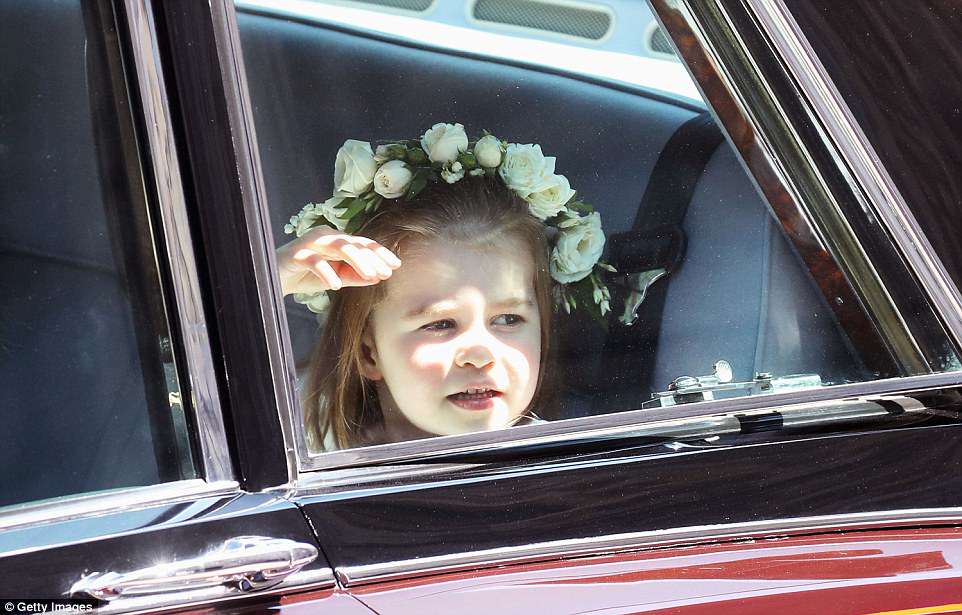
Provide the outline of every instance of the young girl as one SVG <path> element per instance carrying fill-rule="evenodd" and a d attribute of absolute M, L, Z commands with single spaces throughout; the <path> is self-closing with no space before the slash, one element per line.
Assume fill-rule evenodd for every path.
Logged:
<path fill-rule="evenodd" d="M 601 316 L 608 311 L 608 292 L 599 275 L 604 240 L 598 215 L 576 200 L 564 176 L 554 174 L 554 159 L 543 156 L 539 146 L 508 144 L 488 135 L 470 143 L 461 124 L 436 124 L 418 141 L 386 142 L 373 151 L 369 143 L 348 140 L 338 153 L 335 168 L 335 196 L 322 204 L 308 204 L 284 230 L 298 237 L 277 250 L 283 292 L 327 315 L 322 336 L 313 354 L 303 398 L 307 434 L 311 449 L 323 450 L 496 429 L 534 419 L 545 401 L 553 299 L 565 308 L 584 307 Z"/>

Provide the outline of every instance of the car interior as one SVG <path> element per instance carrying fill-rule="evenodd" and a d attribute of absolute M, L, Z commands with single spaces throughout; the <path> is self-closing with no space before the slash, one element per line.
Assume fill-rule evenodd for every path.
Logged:
<path fill-rule="evenodd" d="M 532 65 L 484 58 L 308 18 L 299 19 L 240 8 L 238 18 L 261 159 L 277 246 L 291 239 L 281 232 L 286 219 L 304 204 L 330 196 L 334 154 L 345 139 L 415 138 L 436 122 L 461 122 L 471 135 L 486 129 L 511 142 L 540 144 L 547 155 L 557 156 L 557 171 L 566 175 L 583 199 L 600 211 L 610 246 L 627 243 L 635 258 L 619 259 L 637 268 L 638 255 L 658 250 L 630 233 L 636 220 L 659 214 L 639 210 L 656 166 L 670 139 L 691 120 L 707 114 L 706 107 L 681 97 Z M 757 371 L 775 374 L 817 374 L 825 384 L 865 379 L 865 371 L 805 268 L 726 141 L 712 150 L 678 222 L 685 237 L 675 246 L 679 264 L 664 281 L 664 307 L 627 334 L 613 316 L 608 331 L 582 316 L 559 317 L 560 348 L 557 358 L 563 391 L 554 418 L 570 418 L 638 408 L 679 376 L 708 374 L 720 358 L 732 364 L 735 381 L 751 380 Z M 302 367 L 317 336 L 318 318 L 298 303 L 287 303 L 295 359 Z M 643 329 L 656 329 L 656 344 Z"/>

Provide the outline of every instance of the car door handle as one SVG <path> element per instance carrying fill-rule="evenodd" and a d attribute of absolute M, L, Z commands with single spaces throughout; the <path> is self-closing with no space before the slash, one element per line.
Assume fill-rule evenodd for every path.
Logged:
<path fill-rule="evenodd" d="M 318 550 L 314 545 L 291 540 L 257 536 L 242 536 L 227 540 L 223 545 L 199 557 L 160 564 L 127 573 L 107 572 L 89 574 L 71 586 L 70 595 L 85 595 L 108 602 L 119 597 L 173 592 L 222 585 L 232 587 L 241 593 L 267 588 L 279 583 L 317 558 Z"/>

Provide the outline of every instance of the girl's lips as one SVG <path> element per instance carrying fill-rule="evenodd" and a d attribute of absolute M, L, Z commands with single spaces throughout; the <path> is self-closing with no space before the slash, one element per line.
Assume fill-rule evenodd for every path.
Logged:
<path fill-rule="evenodd" d="M 499 391 L 489 390 L 481 393 L 458 393 L 447 396 L 448 400 L 455 405 L 464 409 L 478 411 L 491 409 L 494 405 L 494 400 L 502 395 Z"/>

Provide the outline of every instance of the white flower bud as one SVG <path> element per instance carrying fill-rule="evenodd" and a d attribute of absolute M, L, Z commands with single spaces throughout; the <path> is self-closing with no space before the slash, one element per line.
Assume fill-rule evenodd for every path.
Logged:
<path fill-rule="evenodd" d="M 317 293 L 294 293 L 293 298 L 296 301 L 306 306 L 311 311 L 316 314 L 322 314 L 327 310 L 330 304 L 330 300 L 325 290 Z"/>
<path fill-rule="evenodd" d="M 433 162 L 451 163 L 456 160 L 459 154 L 467 150 L 468 140 L 462 124 L 453 124 L 437 123 L 421 137 L 422 148 L 428 155 L 429 159 Z"/>
<path fill-rule="evenodd" d="M 297 217 L 297 222 L 292 221 L 293 231 L 297 237 L 301 237 L 314 227 L 319 219 L 322 217 L 333 226 L 342 232 L 344 230 L 348 221 L 341 219 L 337 216 L 343 212 L 343 208 L 338 209 L 340 205 L 345 199 L 342 197 L 332 197 L 323 203 L 317 204 L 310 203 L 304 207 Z"/>
<path fill-rule="evenodd" d="M 494 168 L 501 164 L 502 157 L 501 144 L 499 140 L 492 135 L 486 135 L 477 142 L 473 150 L 478 163 L 482 167 Z"/>
<path fill-rule="evenodd" d="M 443 169 L 441 172 L 441 177 L 449 184 L 453 184 L 463 178 L 465 173 L 460 163 L 453 163 L 451 170 L 447 169 Z M 454 169 L 455 165 L 458 167 L 457 170 Z"/>
<path fill-rule="evenodd" d="M 382 165 L 377 171 L 374 177 L 374 189 L 376 193 L 386 198 L 397 198 L 404 194 L 412 180 L 413 174 L 404 162 L 400 160 L 392 160 Z"/>
<path fill-rule="evenodd" d="M 344 213 L 344 208 L 340 205 L 346 198 L 334 196 L 322 203 L 316 205 L 314 211 L 325 218 L 333 227 L 342 232 L 344 231 L 349 221 L 345 219 L 341 219 L 339 216 Z"/>

